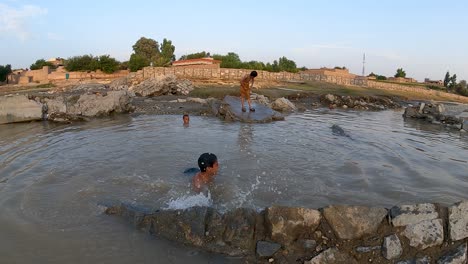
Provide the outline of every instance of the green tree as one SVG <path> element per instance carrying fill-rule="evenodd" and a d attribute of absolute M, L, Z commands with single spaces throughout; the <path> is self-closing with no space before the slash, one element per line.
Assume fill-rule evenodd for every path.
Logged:
<path fill-rule="evenodd" d="M 444 82 L 444 87 L 448 87 L 448 86 L 450 82 L 450 74 L 448 70 L 445 76 L 444 80 L 443 84 Z"/>
<path fill-rule="evenodd" d="M 0 82 L 2 82 L 6 81 L 8 75 L 12 73 L 11 65 L 9 64 L 5 65 L 4 67 L 4 65 L 0 65 Z"/>
<path fill-rule="evenodd" d="M 455 91 L 456 93 L 464 96 L 468 96 L 468 86 L 466 80 L 461 80 L 455 87 Z"/>
<path fill-rule="evenodd" d="M 133 53 L 130 58 L 129 62 L 128 63 L 128 67 L 131 72 L 135 72 L 141 69 L 150 65 L 150 61 L 146 58 L 140 55 Z"/>
<path fill-rule="evenodd" d="M 44 68 L 42 67 L 44 66 L 48 66 L 52 69 L 53 69 L 57 68 L 51 63 L 44 60 L 46 59 L 38 59 L 35 63 L 31 64 L 30 67 L 31 70 L 36 70 Z"/>
<path fill-rule="evenodd" d="M 299 71 L 297 69 L 296 63 L 294 61 L 290 60 L 283 56 L 284 57 L 279 58 L 279 64 L 278 62 L 279 71 L 295 72 Z"/>
<path fill-rule="evenodd" d="M 451 78 L 450 76 L 450 81 L 448 85 L 448 89 L 451 90 L 455 90 L 455 88 L 457 84 L 457 76 L 455 73 Z"/>
<path fill-rule="evenodd" d="M 69 71 L 94 71 L 101 68 L 100 67 L 99 62 L 99 58 L 94 56 L 90 54 L 90 55 L 75 56 L 73 57 L 68 58 L 65 63 L 65 68 Z"/>
<path fill-rule="evenodd" d="M 399 77 L 404 78 L 406 77 L 406 73 L 402 68 L 398 68 L 396 73 L 394 77 L 398 78 Z"/>
<path fill-rule="evenodd" d="M 158 59 L 159 59 L 160 55 L 159 45 L 157 41 L 149 38 L 141 37 L 132 47 L 134 51 L 134 53 L 146 59 L 147 61 L 154 62 Z"/>
<path fill-rule="evenodd" d="M 218 54 L 213 55 L 213 58 L 221 61 L 221 63 L 220 67 L 225 68 L 240 68 L 242 62 L 240 59 L 239 55 L 233 52 L 230 52 L 226 55 L 216 55 Z"/>
<path fill-rule="evenodd" d="M 209 56 L 209 53 L 208 53 L 204 51 L 196 53 L 195 53 L 184 55 L 183 55 L 178 59 L 180 60 L 195 59 L 204 58 Z"/>
<path fill-rule="evenodd" d="M 169 66 L 171 62 L 175 60 L 174 51 L 175 53 L 175 46 L 171 44 L 173 42 L 164 38 L 161 46 L 160 55 L 155 61 L 154 66 Z"/>
<path fill-rule="evenodd" d="M 99 58 L 99 62 L 100 68 L 103 72 L 108 73 L 112 73 L 118 70 L 119 66 L 119 62 L 114 58 L 110 57 L 110 55 L 101 55 Z"/>

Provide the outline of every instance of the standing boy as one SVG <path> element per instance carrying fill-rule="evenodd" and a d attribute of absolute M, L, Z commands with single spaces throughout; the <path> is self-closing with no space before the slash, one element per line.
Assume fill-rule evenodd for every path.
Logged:
<path fill-rule="evenodd" d="M 244 98 L 247 98 L 247 100 L 249 107 L 249 111 L 255 111 L 255 109 L 251 107 L 250 92 L 253 87 L 254 82 L 254 78 L 258 76 L 256 71 L 252 71 L 250 74 L 246 75 L 241 79 L 240 84 L 240 95 L 242 110 L 244 112 L 246 112 L 246 108 L 244 106 Z"/>

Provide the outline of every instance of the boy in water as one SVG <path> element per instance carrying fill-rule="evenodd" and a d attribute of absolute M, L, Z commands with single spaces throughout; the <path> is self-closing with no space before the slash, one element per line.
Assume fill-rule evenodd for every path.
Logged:
<path fill-rule="evenodd" d="M 189 126 L 190 119 L 188 114 L 184 114 L 183 117 L 183 125 L 185 126 Z"/>
<path fill-rule="evenodd" d="M 213 181 L 214 178 L 218 171 L 219 166 L 216 155 L 211 153 L 204 153 L 199 156 L 198 163 L 200 170 L 200 172 L 195 175 L 192 180 L 192 186 L 195 191 L 198 192 L 202 191 L 202 188 Z"/>
<path fill-rule="evenodd" d="M 258 76 L 256 71 L 252 71 L 250 74 L 246 75 L 241 79 L 240 84 L 240 96 L 242 108 L 242 112 L 246 112 L 246 108 L 244 106 L 244 98 L 247 98 L 247 100 L 249 107 L 249 111 L 255 111 L 255 109 L 251 107 L 250 92 L 253 87 L 254 82 L 254 78 Z"/>

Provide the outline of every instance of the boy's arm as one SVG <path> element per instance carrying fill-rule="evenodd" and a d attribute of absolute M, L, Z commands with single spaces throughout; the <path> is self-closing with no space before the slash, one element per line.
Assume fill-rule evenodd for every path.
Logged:
<path fill-rule="evenodd" d="M 254 82 L 254 78 L 252 78 L 251 83 L 251 90 L 253 88 Z"/>

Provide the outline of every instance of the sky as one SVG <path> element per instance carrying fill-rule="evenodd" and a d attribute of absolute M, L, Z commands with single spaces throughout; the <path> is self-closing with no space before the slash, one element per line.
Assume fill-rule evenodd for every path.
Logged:
<path fill-rule="evenodd" d="M 457 80 L 468 79 L 468 1 L 460 0 L 414 0 L 410 1 L 340 0 L 319 1 L 311 0 L 297 0 L 281 1 L 271 0 L 243 1 L 203 0 L 103 1 L 54 1 L 0 0 L 0 65 L 12 64 L 12 68 L 27 68 L 37 60 L 58 57 L 67 58 L 84 54 L 101 55 L 107 54 L 121 61 L 128 60 L 132 52 L 132 47 L 140 37 L 151 38 L 161 43 L 164 38 L 171 40 L 175 48 L 176 57 L 186 54 L 205 51 L 215 54 L 237 53 L 243 61 L 253 60 L 271 62 L 283 56 L 295 61 L 298 67 L 317 68 L 323 67 L 346 66 L 353 74 L 362 74 L 363 56 L 365 52 L 365 75 L 373 72 L 380 75 L 393 76 L 398 68 L 403 68 L 408 76 L 421 81 L 425 78 L 436 80 L 443 79 L 447 71 L 458 76 Z"/>

